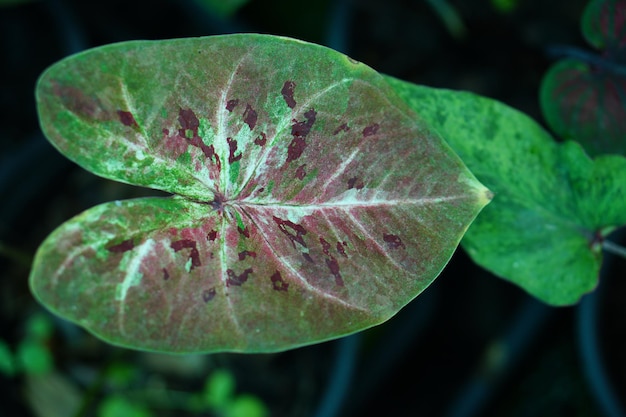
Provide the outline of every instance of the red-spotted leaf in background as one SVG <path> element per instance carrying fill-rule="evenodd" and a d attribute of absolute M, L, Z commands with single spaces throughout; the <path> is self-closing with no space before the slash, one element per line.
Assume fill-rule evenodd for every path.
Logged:
<path fill-rule="evenodd" d="M 573 57 L 559 61 L 546 74 L 542 83 L 540 95 L 542 109 L 547 122 L 554 131 L 563 138 L 581 142 L 590 154 L 618 153 L 626 156 L 626 0 L 592 0 L 585 10 L 582 20 L 582 30 L 588 42 L 603 52 L 599 56 L 577 52 Z"/>
<path fill-rule="evenodd" d="M 598 49 L 605 49 L 606 53 L 619 60 L 624 64 L 626 58 L 623 54 L 626 47 L 626 0 L 591 0 L 585 9 L 581 20 L 582 28 L 582 32 L 586 40 L 593 46 Z"/>
<path fill-rule="evenodd" d="M 81 325 L 112 344 L 163 352 L 275 351 L 334 338 L 375 325 L 389 318 L 433 281 L 449 259 L 468 226 L 489 199 L 489 194 L 441 139 L 418 118 L 375 71 L 330 49 L 290 39 L 258 35 L 230 35 L 195 39 L 127 42 L 93 49 L 68 58 L 47 69 L 37 86 L 38 110 L 45 135 L 64 155 L 96 174 L 124 182 L 169 191 L 174 197 L 117 201 L 92 208 L 63 224 L 44 241 L 37 253 L 30 279 L 33 294 L 51 311 Z"/>

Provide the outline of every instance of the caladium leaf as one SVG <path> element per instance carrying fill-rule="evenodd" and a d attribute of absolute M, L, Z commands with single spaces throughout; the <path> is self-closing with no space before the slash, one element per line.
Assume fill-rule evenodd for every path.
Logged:
<path fill-rule="evenodd" d="M 440 132 L 481 182 L 495 192 L 493 202 L 481 213 L 465 235 L 462 244 L 474 261 L 497 275 L 518 285 L 545 302 L 554 305 L 574 304 L 586 293 L 595 288 L 602 260 L 602 244 L 605 237 L 616 228 L 626 224 L 626 158 L 614 155 L 592 159 L 574 142 L 559 144 L 531 118 L 501 103 L 472 94 L 428 88 L 388 78 L 389 82 L 405 100 Z"/>
<path fill-rule="evenodd" d="M 230 35 L 204 38 L 115 44 L 87 51 L 58 62 L 42 75 L 36 92 L 44 133 L 61 152 L 87 169 L 104 177 L 172 192 L 174 197 L 113 202 L 93 208 L 62 225 L 46 239 L 37 253 L 30 279 L 33 294 L 46 306 L 59 315 L 80 324 L 110 343 L 148 350 L 173 352 L 276 351 L 341 336 L 383 322 L 416 296 L 441 272 L 467 227 L 491 196 L 443 141 L 422 122 L 375 71 L 330 49 L 290 39 L 258 35 Z"/>
<path fill-rule="evenodd" d="M 626 155 L 626 0 L 595 0 L 590 2 L 585 10 L 582 21 L 583 33 L 591 45 L 603 49 L 601 56 L 584 54 L 584 60 L 574 57 L 562 60 L 552 66 L 543 79 L 540 92 L 540 101 L 543 113 L 550 127 L 562 138 L 578 141 L 583 144 L 588 152 L 593 155 L 612 153 Z"/>
<path fill-rule="evenodd" d="M 611 55 L 621 49 L 621 63 L 626 63 L 626 56 L 623 55 L 623 51 L 626 46 L 626 0 L 591 0 L 584 10 L 581 22 L 582 24 L 582 32 L 586 40 L 593 46 L 598 49 L 606 49 Z"/>
<path fill-rule="evenodd" d="M 591 155 L 611 153 L 626 155 L 626 67 L 624 67 L 624 74 L 612 73 L 584 62 L 572 59 L 566 59 L 557 63 L 549 69 L 542 81 L 540 93 L 540 100 L 544 116 L 549 125 L 560 137 L 581 142 Z"/>

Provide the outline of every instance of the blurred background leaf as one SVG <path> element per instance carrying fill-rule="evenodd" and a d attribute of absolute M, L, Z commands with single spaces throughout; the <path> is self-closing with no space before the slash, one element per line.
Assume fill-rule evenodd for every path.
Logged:
<path fill-rule="evenodd" d="M 39 417 L 66 417 L 75 415 L 82 401 L 83 394 L 76 384 L 66 375 L 56 372 L 50 372 L 42 374 L 27 375 L 25 385 L 25 398 L 36 416 Z"/>
<path fill-rule="evenodd" d="M 12 377 L 16 374 L 17 370 L 16 364 L 12 353 L 8 344 L 4 340 L 0 340 L 0 373 L 8 377 Z"/>
<path fill-rule="evenodd" d="M 626 155 L 626 0 L 593 0 L 587 5 L 582 20 L 582 32 L 589 43 L 602 51 L 597 55 L 571 47 L 558 48 L 558 53 L 568 57 L 554 64 L 546 73 L 540 86 L 540 103 L 545 119 L 552 130 L 561 138 L 580 142 L 590 155 L 613 153 Z"/>
<path fill-rule="evenodd" d="M 219 369 L 212 372 L 207 379 L 203 393 L 205 403 L 210 407 L 219 408 L 226 406 L 234 397 L 235 381 L 233 376 L 229 371 Z"/>
<path fill-rule="evenodd" d="M 585 10 L 583 14 L 581 22 L 582 26 L 582 32 L 587 42 L 597 49 L 606 49 L 609 55 L 621 64 L 626 64 L 626 57 L 623 50 L 626 46 L 626 0 L 591 0 Z"/>
<path fill-rule="evenodd" d="M 264 417 L 268 416 L 268 412 L 265 406 L 257 397 L 244 394 L 234 399 L 225 412 L 225 417 Z"/>
<path fill-rule="evenodd" d="M 114 395 L 105 398 L 100 404 L 98 411 L 98 417 L 149 417 L 153 415 L 145 405 L 139 404 L 128 400 L 122 396 L 118 395 Z"/>

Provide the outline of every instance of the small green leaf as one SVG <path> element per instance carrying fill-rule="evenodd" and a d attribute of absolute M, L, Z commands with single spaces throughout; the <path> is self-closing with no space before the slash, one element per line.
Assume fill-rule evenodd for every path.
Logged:
<path fill-rule="evenodd" d="M 17 372 L 17 367 L 13 355 L 9 346 L 4 340 L 0 339 L 0 374 L 10 377 L 14 376 Z"/>
<path fill-rule="evenodd" d="M 106 376 L 107 384 L 116 388 L 119 389 L 127 388 L 137 377 L 138 373 L 137 365 L 123 362 L 115 362 L 107 367 L 106 372 Z"/>
<path fill-rule="evenodd" d="M 269 415 L 267 408 L 260 399 L 252 395 L 242 394 L 234 399 L 224 411 L 225 417 L 265 417 Z"/>
<path fill-rule="evenodd" d="M 55 64 L 43 74 L 36 89 L 42 129 L 53 144 L 68 157 L 99 176 L 174 193 L 173 198 L 153 198 L 110 203 L 92 208 L 64 224 L 47 238 L 37 252 L 29 280 L 36 298 L 57 314 L 78 323 L 110 343 L 141 349 L 181 353 L 223 351 L 264 352 L 282 350 L 346 335 L 387 320 L 429 285 L 444 267 L 471 221 L 491 197 L 438 135 L 429 129 L 374 70 L 330 49 L 292 39 L 260 35 L 229 35 L 203 38 L 119 43 L 86 51 Z"/>
<path fill-rule="evenodd" d="M 127 417 L 149 417 L 153 414 L 143 405 L 132 402 L 121 396 L 117 395 L 113 395 L 105 398 L 100 404 L 98 410 L 98 417 L 118 417 L 122 416 Z"/>
<path fill-rule="evenodd" d="M 49 316 L 41 313 L 37 313 L 30 316 L 26 322 L 26 336 L 34 340 L 38 340 L 43 341 L 47 339 L 52 335 L 53 331 L 53 324 Z"/>
<path fill-rule="evenodd" d="M 591 160 L 575 142 L 557 144 L 538 124 L 525 115 L 498 102 L 469 93 L 441 90 L 418 86 L 388 77 L 389 82 L 423 118 L 433 124 L 479 179 L 495 193 L 494 200 L 479 216 L 463 239 L 463 246 L 477 263 L 501 277 L 517 284 L 533 295 L 550 304 L 563 305 L 576 303 L 582 295 L 595 288 L 602 259 L 601 244 L 604 237 L 615 228 L 626 225 L 626 158 L 608 155 Z"/>
<path fill-rule="evenodd" d="M 219 370 L 219 369 L 212 372 L 206 382 L 204 390 L 204 400 L 207 405 L 213 408 L 223 408 L 234 398 L 235 388 L 235 380 L 231 372 L 224 370 Z"/>

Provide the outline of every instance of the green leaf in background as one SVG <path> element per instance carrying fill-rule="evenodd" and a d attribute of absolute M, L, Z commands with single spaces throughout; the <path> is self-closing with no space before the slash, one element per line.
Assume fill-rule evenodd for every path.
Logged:
<path fill-rule="evenodd" d="M 235 392 L 235 380 L 233 375 L 229 370 L 215 369 L 209 376 L 206 381 L 203 393 L 204 401 L 210 408 L 223 408 L 233 400 Z"/>
<path fill-rule="evenodd" d="M 132 383 L 138 379 L 139 373 L 137 365 L 133 363 L 115 362 L 107 366 L 106 371 L 106 377 L 107 385 L 119 390 L 127 389 Z"/>
<path fill-rule="evenodd" d="M 35 297 L 56 314 L 80 324 L 110 343 L 141 349 L 168 352 L 277 351 L 334 338 L 367 328 L 388 319 L 433 281 L 450 258 L 465 230 L 491 196 L 443 141 L 422 122 L 374 70 L 330 49 L 292 39 L 259 35 L 232 35 L 178 40 L 126 42 L 86 51 L 55 64 L 42 75 L 37 88 L 38 108 L 43 132 L 62 153 L 82 166 L 103 177 L 172 192 L 174 197 L 112 202 L 92 208 L 62 225 L 39 247 L 29 280 Z"/>
<path fill-rule="evenodd" d="M 18 345 L 16 352 L 16 357 L 21 370 L 29 374 L 45 374 L 51 372 L 54 368 L 54 361 L 53 356 L 48 347 L 48 341 L 53 331 L 53 325 L 49 316 L 42 313 L 37 313 L 30 316 L 25 324 L 25 335 Z"/>
<path fill-rule="evenodd" d="M 153 415 L 148 408 L 141 404 L 132 402 L 120 395 L 113 395 L 105 398 L 100 404 L 98 410 L 98 417 L 118 417 L 122 416 L 127 417 L 149 417 Z"/>
<path fill-rule="evenodd" d="M 17 372 L 17 368 L 15 360 L 11 351 L 10 347 L 4 340 L 0 339 L 0 374 L 1 374 L 7 377 L 13 377 Z"/>
<path fill-rule="evenodd" d="M 602 259 L 601 248 L 603 238 L 617 227 L 626 225 L 626 159 L 619 156 L 605 156 L 591 160 L 575 142 L 557 144 L 538 124 L 524 114 L 495 101 L 472 94 L 418 86 L 389 77 L 388 81 L 419 115 L 439 131 L 481 182 L 495 193 L 492 203 L 486 207 L 471 226 L 462 243 L 474 261 L 495 274 L 520 286 L 548 304 L 565 305 L 576 303 L 582 295 L 595 288 Z"/>
<path fill-rule="evenodd" d="M 620 63 L 626 64 L 626 57 L 624 54 L 624 48 L 626 48 L 626 0 L 591 0 L 585 9 L 581 20 L 582 32 L 587 42 L 598 49 L 606 49 L 610 55 L 619 55 L 618 59 Z"/>
<path fill-rule="evenodd" d="M 233 399 L 231 403 L 224 411 L 225 417 L 265 417 L 269 415 L 267 408 L 263 402 L 258 398 L 252 395 L 242 394 Z"/>
<path fill-rule="evenodd" d="M 28 318 L 25 324 L 25 328 L 26 336 L 32 339 L 44 342 L 48 340 L 51 336 L 54 330 L 54 326 L 50 316 L 42 312 L 33 314 Z"/>
<path fill-rule="evenodd" d="M 52 355 L 46 345 L 41 341 L 30 338 L 26 338 L 17 345 L 16 357 L 22 371 L 31 374 L 44 374 L 54 370 L 54 360 Z"/>
<path fill-rule="evenodd" d="M 590 56 L 586 59 L 570 58 L 560 61 L 550 68 L 544 77 L 540 91 L 540 102 L 544 116 L 551 129 L 562 138 L 579 141 L 591 155 L 614 153 L 626 155 L 626 0 L 594 0 L 589 3 L 583 16 L 582 26 L 585 37 L 593 46 L 604 49 L 601 56 Z"/>
<path fill-rule="evenodd" d="M 233 374 L 229 371 L 225 369 L 217 369 L 212 372 L 207 379 L 203 393 L 203 397 L 205 405 L 218 414 L 227 417 L 263 417 L 268 415 L 267 409 L 263 402 L 255 396 L 247 394 L 236 395 L 235 388 L 236 383 Z"/>
<path fill-rule="evenodd" d="M 209 10 L 209 11 L 218 15 L 222 17 L 229 17 L 233 15 L 242 7 L 251 0 L 194 0 L 198 3 Z"/>

